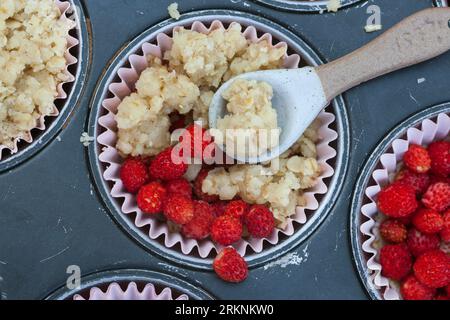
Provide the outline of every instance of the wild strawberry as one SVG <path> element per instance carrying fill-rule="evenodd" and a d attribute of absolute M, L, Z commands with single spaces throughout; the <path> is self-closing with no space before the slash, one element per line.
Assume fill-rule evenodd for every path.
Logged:
<path fill-rule="evenodd" d="M 386 245 L 381 249 L 380 254 L 380 263 L 382 267 L 382 274 L 387 277 L 396 280 L 400 280 L 406 276 L 411 270 L 412 260 L 410 252 L 405 244 L 394 244 L 392 245 Z"/>
<path fill-rule="evenodd" d="M 403 155 L 403 160 L 406 166 L 411 170 L 418 173 L 425 173 L 429 171 L 431 167 L 431 159 L 429 155 L 427 150 L 423 147 L 418 145 L 410 145 L 408 151 Z"/>
<path fill-rule="evenodd" d="M 432 209 L 420 208 L 413 216 L 412 222 L 415 227 L 421 232 L 427 234 L 432 234 L 440 232 L 443 228 L 444 222 L 441 215 L 436 211 Z"/>
<path fill-rule="evenodd" d="M 202 191 L 203 182 L 206 178 L 208 176 L 209 170 L 207 169 L 202 169 L 199 173 L 197 177 L 194 182 L 193 187 L 194 192 L 197 197 L 202 200 L 210 203 L 213 202 L 219 201 L 219 196 L 215 195 L 210 195 Z"/>
<path fill-rule="evenodd" d="M 171 180 L 166 182 L 165 185 L 166 190 L 169 195 L 177 195 L 184 196 L 190 198 L 192 198 L 192 188 L 190 184 L 186 179 L 181 178 L 179 179 Z"/>
<path fill-rule="evenodd" d="M 185 174 L 188 168 L 188 165 L 185 160 L 178 156 L 176 150 L 172 147 L 168 148 L 156 156 L 150 165 L 149 170 L 151 176 L 156 179 L 167 180 L 172 180 L 180 178 Z"/>
<path fill-rule="evenodd" d="M 422 203 L 428 208 L 433 209 L 439 212 L 441 212 L 450 207 L 450 184 L 444 183 L 435 183 L 430 186 L 425 193 L 422 198 Z"/>
<path fill-rule="evenodd" d="M 415 257 L 419 256 L 424 253 L 430 251 L 437 249 L 439 247 L 440 241 L 438 236 L 434 234 L 424 234 L 413 228 L 408 231 L 407 242 L 408 247 L 410 251 Z"/>
<path fill-rule="evenodd" d="M 167 219 L 177 224 L 183 225 L 186 224 L 192 220 L 194 216 L 194 206 L 193 201 L 189 198 L 184 196 L 174 195 L 169 195 L 166 199 L 163 208 L 164 214 Z"/>
<path fill-rule="evenodd" d="M 400 171 L 396 178 L 396 183 L 400 183 L 411 186 L 415 190 L 416 194 L 420 194 L 424 193 L 430 184 L 430 177 L 428 174 L 422 173 L 417 173 L 407 169 Z"/>
<path fill-rule="evenodd" d="M 434 250 L 425 253 L 418 257 L 415 262 L 413 267 L 414 273 L 417 279 L 422 283 L 427 286 L 431 288 L 439 288 L 447 286 L 450 282 L 450 257 L 443 252 L 439 250 Z"/>
<path fill-rule="evenodd" d="M 245 216 L 244 219 L 248 231 L 253 237 L 260 238 L 265 238 L 271 235 L 275 227 L 275 222 L 273 214 L 266 206 L 262 205 L 253 205 Z"/>
<path fill-rule="evenodd" d="M 217 218 L 216 218 L 212 225 L 211 230 L 211 236 L 212 240 L 219 244 L 226 246 L 234 243 L 241 239 L 243 230 L 243 226 L 239 218 L 223 215 Z"/>
<path fill-rule="evenodd" d="M 431 158 L 431 171 L 435 174 L 439 176 L 445 177 L 450 175 L 450 142 L 444 141 L 437 141 L 439 142 L 434 142 L 430 144 L 428 148 L 428 152 Z"/>
<path fill-rule="evenodd" d="M 443 229 L 440 233 L 441 240 L 444 242 L 449 243 L 450 243 L 450 209 L 443 213 L 443 220 L 444 224 Z"/>
<path fill-rule="evenodd" d="M 123 164 L 120 170 L 120 177 L 125 188 L 128 192 L 133 193 L 138 193 L 139 189 L 149 181 L 149 177 L 147 167 L 145 163 L 142 159 L 132 158 L 127 158 Z"/>
<path fill-rule="evenodd" d="M 197 124 L 192 124 L 187 128 L 178 141 L 183 145 L 183 149 L 186 150 L 186 149 L 190 151 L 190 157 L 194 157 L 198 159 L 202 159 L 211 158 L 214 154 L 206 155 L 204 150 L 214 142 L 208 131 Z"/>
<path fill-rule="evenodd" d="M 417 209 L 418 205 L 414 189 L 412 187 L 401 184 L 393 184 L 382 190 L 378 195 L 378 202 L 377 202 L 379 210 L 386 215 L 393 218 L 401 218 L 406 217 L 410 215 Z"/>
<path fill-rule="evenodd" d="M 435 290 L 424 285 L 418 281 L 414 275 L 410 275 L 405 279 L 401 285 L 401 293 L 404 300 L 431 300 L 435 294 Z"/>
<path fill-rule="evenodd" d="M 404 224 L 398 221 L 398 220 L 389 219 L 384 221 L 383 221 L 380 226 L 380 233 L 383 239 L 386 241 L 394 243 L 400 243 L 405 241 L 407 236 L 407 230 Z"/>
<path fill-rule="evenodd" d="M 217 275 L 223 280 L 229 282 L 236 283 L 244 281 L 248 275 L 248 266 L 244 259 L 240 256 L 234 248 L 229 247 L 222 250 L 215 258 L 213 263 L 213 267 Z"/>
<path fill-rule="evenodd" d="M 166 189 L 158 182 L 153 182 L 146 185 L 141 188 L 138 193 L 137 198 L 137 202 L 138 206 L 144 213 L 153 214 L 162 212 L 163 202 L 165 201 L 166 193 Z"/>
<path fill-rule="evenodd" d="M 211 226 L 215 218 L 213 213 L 213 209 L 207 202 L 194 200 L 194 215 L 193 219 L 186 224 L 182 226 L 181 232 L 187 237 L 199 240 L 206 238 L 210 233 Z"/>
<path fill-rule="evenodd" d="M 227 201 L 218 201 L 211 203 L 211 204 L 213 208 L 213 211 L 216 217 L 218 217 L 224 214 L 225 212 L 225 210 L 229 202 Z"/>
<path fill-rule="evenodd" d="M 248 211 L 250 206 L 244 201 L 242 200 L 232 200 L 234 201 L 230 201 L 225 209 L 225 210 L 224 214 L 227 215 L 242 219 L 244 216 Z"/>

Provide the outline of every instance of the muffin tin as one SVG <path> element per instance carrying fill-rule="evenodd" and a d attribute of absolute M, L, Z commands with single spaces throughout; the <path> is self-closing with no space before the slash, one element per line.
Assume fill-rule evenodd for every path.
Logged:
<path fill-rule="evenodd" d="M 337 161 L 341 161 L 334 188 L 323 201 L 322 212 L 308 232 L 286 239 L 281 245 L 265 251 L 263 256 L 250 257 L 251 269 L 248 280 L 238 285 L 230 285 L 221 281 L 209 270 L 206 262 L 191 261 L 178 253 L 137 240 L 127 226 L 116 217 L 117 212 L 105 192 L 95 156 L 95 143 L 86 148 L 78 141 L 85 130 L 95 135 L 94 119 L 98 111 L 95 93 L 104 89 L 103 80 L 108 77 L 109 60 L 112 64 L 150 29 L 167 27 L 176 21 L 168 21 L 167 6 L 172 1 L 154 0 L 150 3 L 142 0 L 126 1 L 110 0 L 106 1 L 81 1 L 80 8 L 85 15 L 81 28 L 86 35 L 83 47 L 85 62 L 79 76 L 89 78 L 76 83 L 79 88 L 66 118 L 59 117 L 54 132 L 50 128 L 46 147 L 35 146 L 33 156 L 2 169 L 0 183 L 0 293 L 1 299 L 42 299 L 65 283 L 68 276 L 66 270 L 69 265 L 78 265 L 83 275 L 98 274 L 103 282 L 109 280 L 108 271 L 122 269 L 143 269 L 182 279 L 220 299 L 367 299 L 366 290 L 360 283 L 358 273 L 354 268 L 348 228 L 349 208 L 356 178 L 361 166 L 381 138 L 404 119 L 428 106 L 450 101 L 449 54 L 358 87 L 345 94 L 341 111 L 336 110 L 336 115 L 345 115 L 338 122 L 342 147 Z M 206 1 L 184 0 L 180 5 L 180 12 L 221 9 L 228 11 L 208 11 L 208 15 L 223 15 L 255 20 L 274 29 L 282 36 L 288 35 L 303 46 L 316 63 L 332 60 L 359 47 L 377 35 L 365 33 L 363 29 L 367 19 L 365 8 L 356 3 L 335 14 L 310 14 L 281 10 L 261 4 L 257 1 L 215 0 Z M 408 2 L 401 0 L 370 0 L 382 8 L 384 29 L 390 27 L 402 18 L 422 9 L 443 3 L 430 0 Z M 124 281 L 130 281 L 139 272 L 131 271 Z M 94 55 L 90 58 L 89 43 L 92 42 Z M 188 13 L 182 21 L 194 18 Z M 418 78 L 426 78 L 425 82 L 417 84 Z"/>
<path fill-rule="evenodd" d="M 22 141 L 18 143 L 18 149 L 17 153 L 12 154 L 7 150 L 3 150 L 2 157 L 0 153 L 0 173 L 20 164 L 33 156 L 41 150 L 66 126 L 71 114 L 77 106 L 87 81 L 91 55 L 90 41 L 88 33 L 88 23 L 82 3 L 78 0 L 68 0 L 71 6 L 67 16 L 76 22 L 76 28 L 70 30 L 69 35 L 77 39 L 80 43 L 69 51 L 77 59 L 77 63 L 69 66 L 69 71 L 76 79 L 72 82 L 64 84 L 63 88 L 68 98 L 55 100 L 55 105 L 59 112 L 58 116 L 51 116 L 45 117 L 45 129 L 41 131 L 37 129 L 32 130 L 33 141 L 29 143 Z"/>

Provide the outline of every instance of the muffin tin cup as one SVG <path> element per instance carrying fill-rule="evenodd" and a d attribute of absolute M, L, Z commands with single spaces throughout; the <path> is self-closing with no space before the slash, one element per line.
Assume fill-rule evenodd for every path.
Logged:
<path fill-rule="evenodd" d="M 447 7 L 449 5 L 449 1 L 447 0 L 436 0 L 434 1 L 436 6 L 441 7 Z"/>
<path fill-rule="evenodd" d="M 57 88 L 58 93 L 54 104 L 52 113 L 46 116 L 41 116 L 37 121 L 36 127 L 29 131 L 23 139 L 15 139 L 13 148 L 9 148 L 4 145 L 0 145 L 0 173 L 10 169 L 26 160 L 35 154 L 51 141 L 54 136 L 59 132 L 75 107 L 84 87 L 86 80 L 90 50 L 88 40 L 87 22 L 82 5 L 78 0 L 69 0 L 65 1 L 55 0 L 56 3 L 61 12 L 61 19 L 66 20 L 73 25 L 67 36 L 67 48 L 65 55 L 67 63 L 65 72 L 68 77 L 68 80 L 59 84 Z"/>
<path fill-rule="evenodd" d="M 445 103 L 425 110 L 407 120 L 394 129 L 379 145 L 372 154 L 361 173 L 354 193 L 351 217 L 351 236 L 353 252 L 359 274 L 372 299 L 395 300 L 402 299 L 395 283 L 381 275 L 382 268 L 378 261 L 378 253 L 382 242 L 378 233 L 379 219 L 380 215 L 377 210 L 376 199 L 378 193 L 391 182 L 391 177 L 398 171 L 398 167 L 402 160 L 404 154 L 408 149 L 410 144 L 427 145 L 431 142 L 441 140 L 449 136 L 450 129 L 450 103 Z"/>
<path fill-rule="evenodd" d="M 135 220 L 131 215 L 137 209 L 131 195 L 124 192 L 118 175 L 121 160 L 114 148 L 115 138 L 111 131 L 116 127 L 109 111 L 105 109 L 105 102 L 111 101 L 121 95 L 126 96 L 131 90 L 125 88 L 123 79 L 128 76 L 136 81 L 138 76 L 133 69 L 122 67 L 131 65 L 135 69 L 142 69 L 146 66 L 138 66 L 139 56 L 134 54 L 141 49 L 143 53 L 150 52 L 158 53 L 159 47 L 147 43 L 156 39 L 161 48 L 167 48 L 168 35 L 175 27 L 182 26 L 189 27 L 194 24 L 196 28 L 205 28 L 200 22 L 207 24 L 217 24 L 216 20 L 226 24 L 237 22 L 244 26 L 254 26 L 263 37 L 274 38 L 282 42 L 286 42 L 291 52 L 298 53 L 309 65 L 316 65 L 322 62 L 307 44 L 290 32 L 267 20 L 235 11 L 213 10 L 184 14 L 182 20 L 175 22 L 171 20 L 165 21 L 146 31 L 120 51 L 98 86 L 93 101 L 89 124 L 89 133 L 97 138 L 98 143 L 89 147 L 90 161 L 94 179 L 105 202 L 117 222 L 134 238 L 150 250 L 181 264 L 210 270 L 214 251 L 219 251 L 220 247 L 213 245 L 210 240 L 206 245 L 191 239 L 184 239 L 179 235 L 168 235 L 167 226 L 152 228 L 152 221 Z M 333 205 L 342 184 L 337 184 L 335 180 L 342 179 L 347 165 L 348 147 L 348 125 L 342 98 L 338 97 L 333 104 L 333 113 L 323 112 L 324 126 L 321 133 L 327 133 L 318 150 L 327 154 L 320 163 L 325 172 L 323 178 L 328 182 L 319 181 L 318 188 L 310 192 L 308 210 L 314 210 L 314 214 L 304 214 L 304 208 L 298 210 L 296 217 L 302 226 L 296 230 L 292 223 L 280 240 L 277 231 L 263 246 L 263 239 L 252 244 L 242 243 L 236 247 L 244 254 L 251 267 L 279 256 L 309 236 L 325 217 Z M 332 122 L 340 136 L 327 127 Z M 333 157 L 335 170 L 327 163 Z M 337 153 L 328 144 L 336 144 Z M 126 64 L 129 55 L 133 61 Z M 321 199 L 316 201 L 315 196 L 320 194 Z M 109 90 L 118 93 L 114 97 Z M 295 55 L 286 60 L 295 60 Z M 250 247 L 253 253 L 245 252 Z M 119 198 L 125 198 L 123 205 Z M 198 249 L 197 253 L 193 252 L 194 247 Z M 144 228 L 150 224 L 150 230 Z"/>
<path fill-rule="evenodd" d="M 285 10 L 290 11 L 304 12 L 315 13 L 322 13 L 327 12 L 327 6 L 328 0 L 322 0 L 312 1 L 304 0 L 306 1 L 292 0 L 253 0 L 254 2 L 263 4 L 271 7 L 277 9 Z M 339 10 L 362 1 L 363 0 L 341 0 L 341 6 Z"/>
<path fill-rule="evenodd" d="M 81 278 L 81 284 L 79 288 L 70 290 L 64 286 L 48 296 L 44 300 L 212 300 L 214 299 L 208 292 L 174 276 L 169 275 L 153 271 L 136 269 L 122 269 L 120 270 L 106 271 L 92 274 Z"/>

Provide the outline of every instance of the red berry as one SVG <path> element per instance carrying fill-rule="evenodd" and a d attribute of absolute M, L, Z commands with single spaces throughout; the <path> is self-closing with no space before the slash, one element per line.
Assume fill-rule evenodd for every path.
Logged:
<path fill-rule="evenodd" d="M 217 218 L 216 218 L 212 225 L 211 230 L 211 236 L 212 240 L 219 244 L 226 246 L 234 243 L 241 239 L 243 230 L 242 222 L 237 218 L 229 216 L 223 215 Z"/>
<path fill-rule="evenodd" d="M 209 171 L 208 169 L 202 169 L 199 173 L 197 177 L 194 182 L 193 187 L 194 192 L 197 197 L 202 200 L 210 203 L 215 202 L 219 200 L 219 196 L 217 195 L 210 195 L 202 191 L 203 182 L 208 175 Z"/>
<path fill-rule="evenodd" d="M 225 210 L 228 204 L 228 201 L 217 201 L 213 203 L 210 204 L 212 205 L 215 216 L 218 217 L 224 214 L 225 212 Z"/>
<path fill-rule="evenodd" d="M 234 248 L 229 247 L 222 250 L 216 257 L 213 263 L 213 267 L 217 275 L 223 280 L 229 282 L 236 283 L 244 281 L 248 275 L 248 266 L 244 259 L 240 256 Z"/>
<path fill-rule="evenodd" d="M 208 131 L 197 124 L 191 124 L 179 138 L 179 142 L 183 145 L 183 149 L 187 148 L 186 149 L 190 151 L 189 157 L 194 157 L 198 159 L 202 159 L 211 158 L 213 154 L 211 155 L 205 155 L 205 149 L 214 142 Z"/>
<path fill-rule="evenodd" d="M 188 168 L 188 164 L 182 159 L 178 155 L 176 151 L 173 147 L 171 147 L 158 154 L 150 164 L 149 171 L 151 176 L 156 179 L 167 180 L 172 180 L 180 178 L 185 174 Z"/>
<path fill-rule="evenodd" d="M 145 163 L 142 159 L 132 158 L 127 158 L 123 164 L 120 171 L 120 177 L 125 188 L 128 192 L 133 193 L 137 193 L 141 187 L 149 181 L 149 177 L 147 167 Z"/>
<path fill-rule="evenodd" d="M 424 285 L 418 281 L 414 275 L 409 275 L 401 285 L 401 293 L 404 300 L 431 300 L 435 294 L 435 290 Z"/>
<path fill-rule="evenodd" d="M 187 237 L 199 240 L 206 238 L 210 233 L 211 226 L 215 218 L 213 213 L 213 209 L 207 202 L 194 200 L 194 215 L 193 219 L 186 224 L 182 226 L 181 232 Z"/>
<path fill-rule="evenodd" d="M 177 195 L 169 195 L 166 199 L 163 209 L 164 209 L 164 213 L 167 219 L 177 224 L 183 225 L 186 224 L 192 220 L 194 216 L 194 206 L 193 202 L 190 198 Z"/>
<path fill-rule="evenodd" d="M 443 220 L 444 224 L 443 229 L 440 234 L 442 242 L 450 243 L 450 209 L 443 213 Z"/>
<path fill-rule="evenodd" d="M 227 215 L 242 219 L 249 209 L 249 206 L 245 201 L 241 200 L 232 200 L 234 201 L 230 201 L 225 209 L 225 210 L 224 214 Z"/>
<path fill-rule="evenodd" d="M 184 196 L 190 198 L 192 198 L 192 188 L 190 184 L 186 179 L 181 178 L 179 179 L 171 180 L 166 182 L 165 185 L 168 194 L 172 195 L 177 195 Z"/>
<path fill-rule="evenodd" d="M 410 145 L 408 151 L 403 155 L 403 160 L 406 166 L 411 170 L 418 173 L 425 173 L 429 171 L 431 167 L 431 159 L 429 155 L 427 150 L 423 147 L 418 145 Z"/>
<path fill-rule="evenodd" d="M 144 213 L 153 214 L 160 213 L 162 210 L 163 204 L 165 200 L 166 196 L 166 189 L 158 182 L 153 182 L 149 184 L 142 187 L 139 191 L 137 197 L 137 202 L 138 206 Z"/>
<path fill-rule="evenodd" d="M 400 280 L 408 274 L 411 270 L 412 260 L 410 252 L 405 244 L 394 244 L 392 245 L 386 245 L 381 249 L 380 254 L 380 263 L 382 267 L 382 274 L 385 276 L 394 280 Z"/>
<path fill-rule="evenodd" d="M 413 228 L 408 231 L 407 242 L 408 247 L 411 253 L 416 257 L 426 252 L 437 249 L 440 245 L 440 241 L 438 236 L 434 234 L 424 234 Z"/>
<path fill-rule="evenodd" d="M 439 212 L 442 212 L 450 206 L 450 184 L 444 183 L 435 183 L 430 186 L 425 193 L 422 198 L 422 203 L 428 208 L 433 209 Z"/>
<path fill-rule="evenodd" d="M 381 212 L 390 217 L 395 218 L 401 218 L 406 217 L 410 215 L 417 209 L 418 205 L 414 189 L 412 187 L 401 184 L 392 184 L 380 192 L 378 196 L 378 207 Z"/>
<path fill-rule="evenodd" d="M 413 224 L 420 232 L 428 234 L 432 234 L 440 232 L 443 228 L 444 222 L 442 217 L 437 211 L 430 209 L 424 208 L 420 208 L 414 215 L 412 220 Z"/>
<path fill-rule="evenodd" d="M 439 176 L 445 177 L 450 175 L 450 142 L 444 141 L 437 141 L 439 142 L 434 142 L 429 145 L 428 150 L 431 160 L 431 171 L 435 174 Z"/>
<path fill-rule="evenodd" d="M 425 253 L 418 257 L 415 262 L 413 267 L 414 273 L 417 279 L 422 283 L 427 286 L 431 288 L 439 288 L 447 286 L 450 282 L 450 257 L 443 252 L 439 250 L 434 250 Z"/>
<path fill-rule="evenodd" d="M 420 194 L 424 193 L 430 184 L 430 177 L 428 174 L 422 173 L 417 173 L 407 169 L 405 169 L 400 172 L 397 176 L 396 183 L 401 183 L 410 186 L 415 190 L 416 194 Z"/>
<path fill-rule="evenodd" d="M 273 214 L 266 206 L 262 205 L 253 205 L 245 216 L 244 218 L 246 226 L 248 231 L 253 237 L 260 238 L 265 238 L 271 235 L 275 227 L 275 222 Z"/>
<path fill-rule="evenodd" d="M 380 233 L 383 239 L 386 241 L 394 243 L 400 243 L 405 241 L 407 237 L 407 230 L 404 224 L 397 220 L 389 219 L 384 221 L 383 221 L 380 227 Z"/>

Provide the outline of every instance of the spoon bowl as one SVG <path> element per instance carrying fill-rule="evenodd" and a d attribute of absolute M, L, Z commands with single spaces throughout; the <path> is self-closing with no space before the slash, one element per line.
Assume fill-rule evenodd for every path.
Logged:
<path fill-rule="evenodd" d="M 212 100 L 209 110 L 209 124 L 210 128 L 216 128 L 218 119 L 224 117 L 227 113 L 226 102 L 222 95 L 230 86 L 235 80 L 240 79 L 262 81 L 267 83 L 272 86 L 274 94 L 272 100 L 272 104 L 277 113 L 278 126 L 281 130 L 279 142 L 278 146 L 263 153 L 256 157 L 244 157 L 241 155 L 228 153 L 225 145 L 219 146 L 227 155 L 243 163 L 258 163 L 267 161 L 275 158 L 286 151 L 300 138 L 303 133 L 327 104 L 321 82 L 314 68 L 309 67 L 298 69 L 281 69 L 251 72 L 234 77 L 222 85 L 216 92 Z"/>

